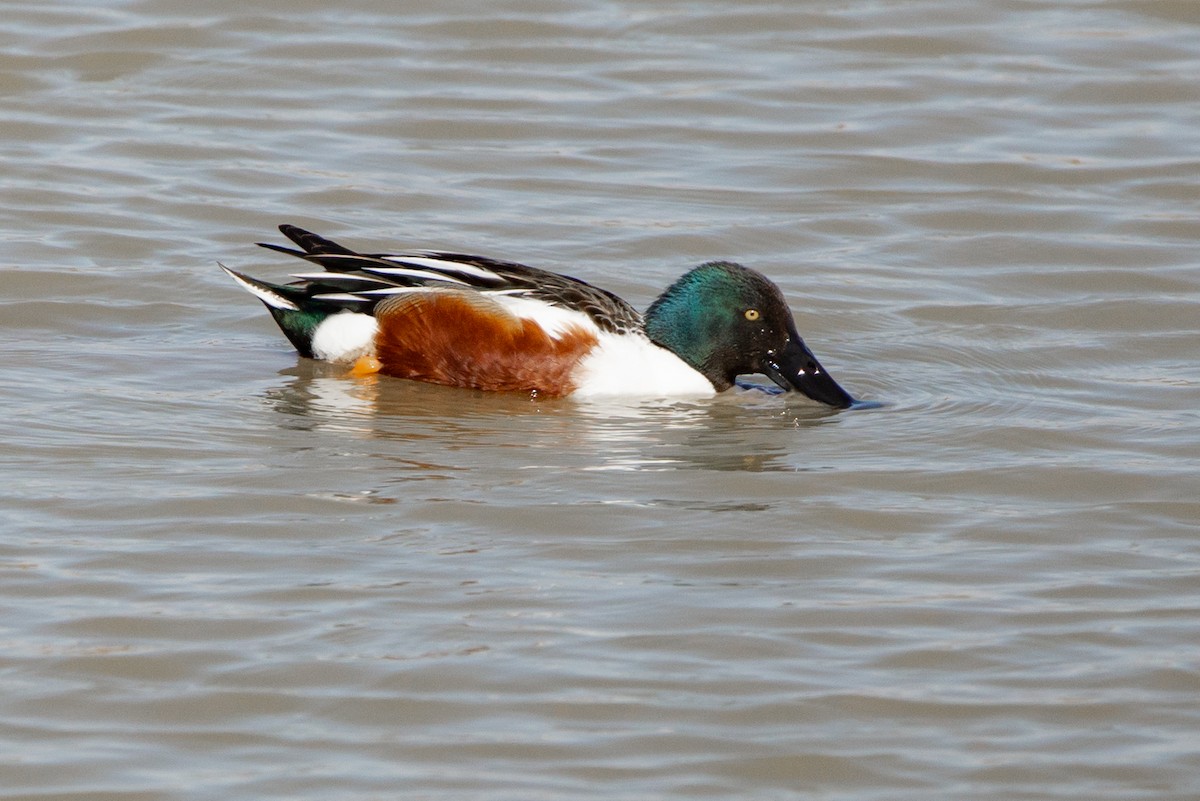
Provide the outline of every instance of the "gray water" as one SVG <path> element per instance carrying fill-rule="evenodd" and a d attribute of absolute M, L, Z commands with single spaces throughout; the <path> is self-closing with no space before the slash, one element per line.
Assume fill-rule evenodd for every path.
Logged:
<path fill-rule="evenodd" d="M 1193 799 L 1200 796 L 1200 368 L 1196 367 L 1200 292 L 1200 5 L 1186 0 L 631 3 L 548 0 L 422 4 L 144 1 L 6 4 L 0 29 L 2 291 L 0 304 L 0 799 L 582 800 L 587 799 Z M 808 343 L 843 386 L 882 408 L 833 412 L 798 399 L 744 392 L 696 402 L 584 404 L 355 378 L 296 357 L 260 305 L 222 276 L 215 262 L 275 280 L 302 265 L 253 246 L 296 222 L 356 247 L 462 249 L 571 273 L 644 305 L 688 266 L 721 257 L 761 269 L 784 288 Z"/>

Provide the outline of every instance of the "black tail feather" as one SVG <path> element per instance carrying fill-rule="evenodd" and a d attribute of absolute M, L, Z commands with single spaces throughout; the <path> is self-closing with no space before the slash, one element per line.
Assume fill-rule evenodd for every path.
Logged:
<path fill-rule="evenodd" d="M 256 243 L 260 247 L 306 260 L 320 265 L 325 269 L 332 272 L 349 272 L 359 270 L 367 263 L 376 261 L 373 257 L 365 256 L 321 236 L 289 224 L 279 225 L 279 231 L 304 250 L 299 250 L 271 243 L 263 242 Z"/>
<path fill-rule="evenodd" d="M 307 258 L 307 254 L 301 251 L 272 243 L 258 242 L 257 245 L 266 249 L 283 253 L 301 258 Z"/>
<path fill-rule="evenodd" d="M 299 246 L 309 255 L 333 255 L 350 256 L 357 255 L 356 252 L 328 239 L 290 224 L 282 224 L 278 228 L 286 237 Z"/>

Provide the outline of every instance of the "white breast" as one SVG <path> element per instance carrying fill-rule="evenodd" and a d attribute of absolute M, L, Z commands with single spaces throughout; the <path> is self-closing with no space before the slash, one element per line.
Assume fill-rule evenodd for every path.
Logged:
<path fill-rule="evenodd" d="M 582 360 L 576 374 L 579 384 L 572 397 L 634 396 L 651 397 L 685 397 L 710 396 L 715 394 L 715 388 L 709 380 L 673 353 L 652 343 L 648 338 L 640 335 L 619 335 L 603 332 L 599 334 L 599 345 Z"/>

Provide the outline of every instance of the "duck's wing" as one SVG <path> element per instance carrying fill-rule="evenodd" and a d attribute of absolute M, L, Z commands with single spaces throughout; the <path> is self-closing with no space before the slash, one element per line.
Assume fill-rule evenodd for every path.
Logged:
<path fill-rule="evenodd" d="M 301 249 L 295 249 L 270 243 L 259 243 L 262 247 L 301 258 L 321 266 L 324 271 L 295 274 L 299 282 L 289 285 L 310 298 L 371 312 L 379 301 L 415 287 L 448 287 L 473 290 L 488 294 L 518 295 L 587 314 L 604 332 L 623 333 L 642 330 L 642 317 L 634 308 L 616 295 L 575 278 L 511 262 L 473 255 L 436 251 L 366 254 L 354 251 L 321 236 L 292 225 L 280 225 L 280 231 Z"/>

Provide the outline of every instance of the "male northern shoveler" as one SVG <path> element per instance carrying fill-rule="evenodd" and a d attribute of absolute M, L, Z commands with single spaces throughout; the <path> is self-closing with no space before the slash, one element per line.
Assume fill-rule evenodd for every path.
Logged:
<path fill-rule="evenodd" d="M 357 371 L 486 390 L 525 391 L 550 396 L 642 395 L 647 396 L 704 395 L 729 389 L 740 374 L 763 373 L 785 390 L 796 390 L 817 401 L 843 409 L 855 400 L 830 377 L 797 333 L 791 313 L 778 287 L 758 272 L 730 262 L 712 261 L 688 271 L 651 304 L 644 316 L 615 295 L 576 279 L 514 263 L 463 254 L 427 251 L 364 255 L 294 226 L 282 224 L 280 231 L 303 250 L 260 242 L 261 246 L 318 263 L 325 271 L 295 273 L 296 282 L 279 286 L 222 267 L 235 281 L 262 301 L 301 356 L 356 364 Z"/>

